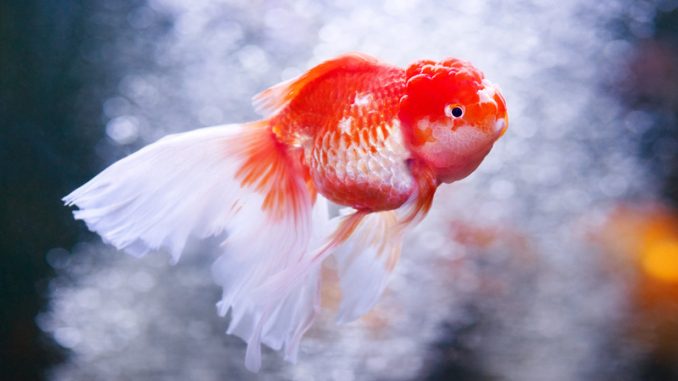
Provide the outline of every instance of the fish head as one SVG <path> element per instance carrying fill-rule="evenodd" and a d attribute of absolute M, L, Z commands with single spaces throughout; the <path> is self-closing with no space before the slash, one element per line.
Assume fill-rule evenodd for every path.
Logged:
<path fill-rule="evenodd" d="M 449 59 L 438 62 L 427 60 L 416 62 L 407 69 L 406 91 L 400 102 L 399 118 L 407 146 L 415 157 L 427 164 L 434 172 L 439 182 L 448 183 L 464 178 L 474 171 L 489 152 L 496 140 L 502 136 L 508 127 L 508 117 L 505 100 L 497 86 L 488 81 L 481 72 L 468 62 L 456 59 Z"/>

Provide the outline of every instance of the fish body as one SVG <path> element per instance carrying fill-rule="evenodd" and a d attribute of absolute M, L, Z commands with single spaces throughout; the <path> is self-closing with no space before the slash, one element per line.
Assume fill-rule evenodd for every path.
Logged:
<path fill-rule="evenodd" d="M 337 204 L 350 206 L 356 209 L 375 211 L 395 209 L 402 205 L 413 192 L 413 179 L 406 164 L 409 154 L 404 145 L 398 119 L 399 100 L 405 93 L 405 73 L 402 69 L 357 57 L 348 57 L 328 72 L 319 73 L 319 77 L 307 84 L 293 100 L 272 118 L 270 122 L 278 140 L 292 146 L 298 145 L 303 152 L 303 164 L 307 167 L 314 186 L 318 192 Z"/>
<path fill-rule="evenodd" d="M 445 107 L 454 104 L 462 105 L 469 116 L 477 120 L 484 118 L 476 129 L 493 129 L 501 134 L 507 126 L 505 102 L 494 86 L 485 81 L 482 74 L 466 62 L 452 59 L 444 62 L 420 61 L 407 70 L 382 63 L 369 57 L 360 55 L 348 55 L 325 63 L 313 69 L 295 83 L 281 85 L 288 91 L 294 92 L 294 97 L 276 110 L 269 122 L 277 140 L 291 147 L 303 149 L 302 163 L 310 172 L 310 177 L 316 190 L 333 202 L 361 210 L 376 211 L 396 209 L 404 204 L 417 189 L 408 160 L 415 158 L 416 147 L 421 147 L 427 156 L 435 156 L 445 149 L 436 145 L 438 138 L 450 140 L 458 126 L 448 126 L 451 116 L 445 114 Z M 455 159 L 453 180 L 464 177 L 472 171 L 489 151 L 495 137 L 490 133 L 486 145 L 470 160 L 460 157 Z M 417 77 L 410 85 L 411 94 L 408 98 L 408 78 Z M 409 145 L 404 140 L 404 134 L 409 137 Z M 265 98 L 275 91 L 258 96 Z M 404 126 L 400 120 L 406 120 L 409 124 Z M 405 104 L 401 119 L 401 104 Z"/>
<path fill-rule="evenodd" d="M 469 63 L 454 58 L 442 61 L 421 60 L 403 69 L 362 54 L 349 54 L 324 62 L 294 79 L 269 88 L 254 98 L 254 105 L 267 117 L 256 122 L 207 128 L 169 136 L 116 163 L 63 199 L 70 205 L 78 206 L 75 217 L 83 220 L 108 243 L 138 256 L 161 248 L 169 251 L 177 261 L 189 237 L 201 238 L 225 234 L 224 252 L 213 266 L 214 279 L 225 291 L 218 305 L 221 315 L 232 314 L 228 332 L 248 340 L 246 366 L 253 371 L 260 368 L 262 342 L 275 349 L 284 349 L 286 359 L 295 362 L 300 339 L 313 322 L 320 305 L 321 264 L 333 255 L 343 297 L 338 319 L 349 322 L 367 312 L 377 302 L 398 259 L 405 229 L 425 216 L 438 186 L 468 176 L 480 163 L 509 125 L 505 103 L 500 91 Z M 349 208 L 341 216 L 329 218 L 326 200 Z"/>

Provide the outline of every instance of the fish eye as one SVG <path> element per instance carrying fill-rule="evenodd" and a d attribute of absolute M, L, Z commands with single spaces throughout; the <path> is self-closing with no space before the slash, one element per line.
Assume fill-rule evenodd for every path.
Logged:
<path fill-rule="evenodd" d="M 449 117 L 459 118 L 464 115 L 464 111 L 462 107 L 458 105 L 448 105 L 445 110 L 445 114 Z"/>

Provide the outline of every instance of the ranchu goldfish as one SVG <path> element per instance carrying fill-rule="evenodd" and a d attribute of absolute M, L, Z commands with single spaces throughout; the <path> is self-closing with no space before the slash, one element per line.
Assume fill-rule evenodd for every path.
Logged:
<path fill-rule="evenodd" d="M 189 238 L 225 237 L 221 255 L 212 266 L 213 277 L 224 290 L 217 307 L 222 316 L 232 311 L 228 332 L 247 341 L 245 365 L 254 372 L 260 368 L 262 342 L 275 350 L 284 349 L 285 359 L 295 363 L 301 337 L 312 324 L 320 306 L 321 265 L 332 257 L 342 296 L 337 318 L 341 322 L 353 320 L 368 312 L 378 300 L 399 257 L 404 232 L 428 214 L 437 186 L 464 178 L 474 171 L 508 127 L 506 102 L 499 90 L 468 62 L 453 58 L 441 61 L 421 60 L 403 69 L 362 54 L 346 54 L 320 64 L 296 78 L 267 89 L 254 98 L 255 107 L 267 117 L 259 121 L 205 128 L 168 136 L 115 163 L 63 199 L 66 204 L 79 207 L 73 214 L 106 242 L 137 257 L 153 250 L 168 250 L 176 263 Z M 328 200 L 346 208 L 330 219 Z"/>

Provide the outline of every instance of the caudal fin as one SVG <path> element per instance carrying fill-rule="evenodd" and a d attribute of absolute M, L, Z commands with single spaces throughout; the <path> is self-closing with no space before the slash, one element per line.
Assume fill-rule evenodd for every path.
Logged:
<path fill-rule="evenodd" d="M 265 344 L 275 350 L 284 350 L 285 360 L 296 362 L 300 339 L 312 324 L 320 307 L 320 268 L 316 267 L 305 272 L 297 277 L 292 275 L 301 263 L 306 263 L 311 252 L 306 249 L 293 258 L 281 255 L 280 247 L 268 240 L 261 240 L 258 230 L 249 230 L 254 236 L 239 235 L 227 241 L 228 252 L 221 256 L 213 266 L 212 271 L 215 281 L 223 287 L 224 291 L 222 298 L 218 305 L 220 315 L 225 315 L 231 310 L 231 320 L 227 333 L 239 336 L 248 342 L 245 365 L 251 370 L 257 371 L 261 364 L 260 343 Z M 308 247 L 313 248 L 321 245 L 330 232 L 327 203 L 324 198 L 318 197 L 312 212 L 313 225 Z M 270 283 L 271 279 L 287 278 L 293 276 L 293 281 L 281 283 L 274 292 L 261 292 L 263 285 Z M 268 234 L 279 239 L 284 239 L 285 230 L 269 229 Z M 255 218 L 251 223 L 256 226 L 258 222 Z"/>
<path fill-rule="evenodd" d="M 164 138 L 119 161 L 64 198 L 67 205 L 75 205 L 80 209 L 73 213 L 112 246 L 138 256 L 157 249 L 168 250 L 176 262 L 190 237 L 203 238 L 227 233 L 228 237 L 224 245 L 224 253 L 214 266 L 215 278 L 224 289 L 224 297 L 219 306 L 222 314 L 232 309 L 232 320 L 229 332 L 248 340 L 248 367 L 255 371 L 259 365 L 259 343 L 263 342 L 276 349 L 285 345 L 288 359 L 295 359 L 298 340 L 314 318 L 317 301 L 318 274 L 308 274 L 306 282 L 289 291 L 285 299 L 263 302 L 252 298 L 250 291 L 302 259 L 307 250 L 312 231 L 311 218 L 313 194 L 295 156 L 276 140 L 266 121 L 240 125 L 227 125 L 201 129 Z"/>

